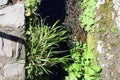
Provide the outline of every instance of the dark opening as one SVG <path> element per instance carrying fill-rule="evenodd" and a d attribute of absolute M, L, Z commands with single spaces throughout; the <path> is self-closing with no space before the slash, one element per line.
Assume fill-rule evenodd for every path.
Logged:
<path fill-rule="evenodd" d="M 44 20 L 45 18 L 45 23 L 49 25 L 50 26 L 51 26 L 58 20 L 60 20 L 59 26 L 64 20 L 66 15 L 66 11 L 65 7 L 66 3 L 66 0 L 42 0 L 40 6 L 39 4 L 39 8 L 37 12 L 41 15 Z"/>
<path fill-rule="evenodd" d="M 86 33 L 83 28 L 80 28 L 80 26 L 78 18 L 81 12 L 78 5 L 76 3 L 79 1 L 77 0 L 41 0 L 41 2 L 39 6 L 38 7 L 37 13 L 43 18 L 41 19 L 45 19 L 45 24 L 50 25 L 48 26 L 52 26 L 57 20 L 61 20 L 60 21 L 58 25 L 61 25 L 63 28 L 68 30 L 68 34 L 67 32 L 66 36 L 70 35 L 68 36 L 76 36 L 78 41 L 82 41 L 82 43 L 85 43 L 86 39 Z M 67 76 L 67 72 L 66 72 L 61 68 L 60 64 L 58 64 L 56 65 L 51 67 L 48 69 L 52 72 L 49 76 L 49 80 L 63 80 L 64 76 Z M 56 55 L 52 56 L 53 57 L 62 57 L 71 53 L 69 51 L 71 47 L 72 45 L 73 47 L 73 41 L 74 40 L 70 39 L 66 42 L 60 42 L 59 45 L 60 47 L 57 49 L 61 51 L 66 51 L 67 49 L 67 52 L 62 52 Z M 81 0 L 80 0 L 81 2 L 83 1 Z"/>

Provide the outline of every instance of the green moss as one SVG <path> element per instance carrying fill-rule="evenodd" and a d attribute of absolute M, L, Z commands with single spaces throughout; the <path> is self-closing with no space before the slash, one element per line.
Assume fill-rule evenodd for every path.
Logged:
<path fill-rule="evenodd" d="M 115 34 L 117 33 L 117 29 L 114 25 L 111 29 L 111 32 Z"/>
<path fill-rule="evenodd" d="M 94 65 L 97 64 L 95 57 L 96 58 L 95 56 L 97 55 L 95 53 L 97 52 L 95 51 L 97 39 L 95 38 L 93 33 L 89 32 L 88 31 L 87 40 L 88 49 L 87 53 L 91 53 L 93 55 L 93 59 L 94 63 L 93 61 Z"/>
<path fill-rule="evenodd" d="M 96 26 L 95 15 L 94 15 L 96 7 L 96 4 L 97 0 L 83 0 L 82 7 L 82 13 L 79 18 L 79 19 L 81 23 L 81 27 L 85 29 L 87 32 L 87 45 L 86 47 L 88 48 L 83 48 L 84 52 L 82 55 L 83 60 L 87 60 L 83 62 L 86 63 L 84 67 L 85 71 L 85 77 L 84 75 L 85 80 L 99 80 L 100 70 L 102 69 L 98 66 L 97 62 L 96 57 L 95 58 L 97 52 L 95 50 L 97 49 L 95 49 L 97 44 L 96 43 L 98 39 L 95 35 L 96 35 L 96 28 L 95 30 Z M 104 27 L 102 28 L 99 29 L 103 32 L 106 32 L 106 27 Z M 91 67 L 95 67 L 95 69 L 93 70 L 97 71 L 97 73 L 91 70 Z M 94 77 L 95 78 L 97 79 L 93 79 L 93 77 L 94 76 L 97 76 L 98 74 L 98 77 Z M 101 12 L 96 12 L 98 13 L 102 12 L 100 11 Z M 103 21 L 102 23 L 104 24 Z M 107 25 L 102 25 L 105 26 Z M 92 77 L 91 74 L 93 75 Z"/>
<path fill-rule="evenodd" d="M 94 24 L 90 25 L 90 29 L 91 28 L 88 32 L 87 37 L 87 53 L 85 54 L 92 55 L 91 63 L 92 61 L 91 66 L 92 66 L 96 65 L 98 68 L 98 64 L 95 56 L 99 55 L 97 54 L 98 52 L 96 48 L 97 46 L 97 41 L 101 40 L 102 39 L 103 41 L 106 34 L 108 31 L 109 30 L 111 30 L 108 28 L 112 28 L 112 32 L 115 32 L 115 29 L 111 27 L 115 26 L 114 25 L 112 18 L 112 10 L 113 12 L 112 1 L 110 0 L 105 0 L 105 3 L 100 5 L 100 6 L 98 10 L 96 10 L 96 17 L 101 17 L 101 18 L 97 23 L 95 22 Z M 94 26 L 96 26 L 98 22 L 99 26 L 99 27 L 94 28 Z M 83 19 L 87 17 L 89 17 L 85 15 L 85 17 Z M 94 17 L 91 19 L 96 19 Z M 89 25 L 87 23 L 84 25 Z M 89 57 L 91 58 L 90 55 Z M 93 11 L 94 13 L 94 10 Z M 100 67 L 99 68 L 100 70 Z"/>
<path fill-rule="evenodd" d="M 110 43 L 110 47 L 112 48 L 116 46 L 116 44 L 114 43 Z"/>
<path fill-rule="evenodd" d="M 113 9 L 112 4 L 112 0 L 105 0 L 105 3 L 100 5 L 100 7 L 97 11 L 97 15 L 95 16 L 101 16 L 101 18 L 99 22 L 99 25 L 102 27 L 112 27 L 113 26 L 112 13 Z"/>
<path fill-rule="evenodd" d="M 93 49 L 95 46 L 95 40 L 90 32 L 89 32 L 87 36 L 87 40 L 88 48 Z M 94 40 L 93 41 L 93 39 L 94 39 Z"/>

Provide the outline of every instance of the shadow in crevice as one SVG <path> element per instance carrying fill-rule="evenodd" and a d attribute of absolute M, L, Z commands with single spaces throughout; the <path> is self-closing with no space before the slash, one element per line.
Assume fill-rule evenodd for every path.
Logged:
<path fill-rule="evenodd" d="M 24 39 L 21 38 L 10 34 L 4 33 L 6 32 L 0 32 L 0 37 L 11 41 L 17 42 L 21 44 L 24 44 Z"/>
<path fill-rule="evenodd" d="M 42 0 L 39 6 L 38 7 L 37 13 L 41 15 L 44 20 L 45 18 L 45 24 L 49 24 L 47 25 L 51 26 L 58 20 L 60 20 L 59 25 L 61 25 L 61 24 L 64 20 L 66 16 L 66 11 L 65 7 L 66 3 L 66 0 Z"/>

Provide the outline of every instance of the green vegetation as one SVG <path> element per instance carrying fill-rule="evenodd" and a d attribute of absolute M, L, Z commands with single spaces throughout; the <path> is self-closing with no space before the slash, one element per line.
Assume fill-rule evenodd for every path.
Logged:
<path fill-rule="evenodd" d="M 83 48 L 84 52 L 82 56 L 84 64 L 84 76 L 83 80 L 99 80 L 101 69 L 98 65 L 96 59 L 95 54 L 93 50 L 95 47 L 95 37 L 93 38 L 92 34 L 94 31 L 95 26 L 96 24 L 95 17 L 94 13 L 95 15 L 96 2 L 98 1 L 94 0 L 83 0 L 83 1 L 80 7 L 82 6 L 82 13 L 79 18 L 79 19 L 81 23 L 80 23 L 82 28 L 83 28 L 88 32 L 87 35 L 87 43 L 86 48 Z"/>
<path fill-rule="evenodd" d="M 38 6 L 41 0 L 25 0 L 25 9 L 26 7 L 25 15 L 27 16 L 31 16 L 32 14 L 36 14 L 35 11 L 37 10 L 37 6 Z"/>
<path fill-rule="evenodd" d="M 114 25 L 111 29 L 111 32 L 115 34 L 117 33 L 117 29 Z"/>
<path fill-rule="evenodd" d="M 99 80 L 101 68 L 99 67 L 95 64 L 93 66 L 93 61 L 95 58 L 95 57 L 92 52 L 91 47 L 85 44 L 83 46 L 81 42 L 78 42 L 75 38 L 74 43 L 75 41 L 75 45 L 71 50 L 71 54 L 70 52 L 71 56 L 71 60 L 73 60 L 73 62 L 68 64 L 64 66 L 64 69 L 68 72 L 68 76 L 65 77 L 65 80 Z M 83 53 L 80 53 L 80 50 L 83 50 Z"/>
<path fill-rule="evenodd" d="M 40 1 L 41 0 L 26 0 L 25 4 L 26 10 L 26 16 L 29 16 L 27 22 L 27 29 L 26 33 L 27 37 L 26 42 L 26 52 L 27 56 L 26 63 L 26 80 L 50 80 L 47 78 L 47 74 L 52 73 L 47 69 L 50 67 L 58 63 L 61 63 L 61 65 L 66 72 L 67 70 L 68 76 L 65 76 L 65 80 L 99 80 L 100 73 L 101 69 L 97 64 L 95 56 L 93 53 L 93 49 L 95 46 L 92 41 L 91 38 L 92 40 L 90 33 L 88 32 L 92 31 L 92 28 L 95 24 L 95 18 L 94 14 L 96 6 L 96 0 L 83 0 L 82 4 L 79 6 L 82 7 L 82 13 L 79 18 L 82 29 L 83 28 L 87 31 L 88 31 L 87 43 L 84 44 L 79 41 L 75 38 L 74 40 L 73 38 L 74 44 L 74 45 L 72 49 L 70 51 L 70 55 L 62 57 L 58 58 L 57 57 L 51 58 L 53 56 L 61 52 L 62 51 L 56 51 L 56 48 L 59 47 L 58 43 L 60 42 L 64 42 L 69 37 L 65 36 L 65 35 L 67 31 L 65 30 L 60 26 L 56 26 L 58 22 L 58 21 L 52 26 L 48 26 L 43 24 L 45 23 L 41 20 L 38 20 L 35 16 L 36 15 L 35 11 L 37 8 L 37 6 Z M 44 74 L 45 76 L 45 77 L 43 76 Z M 33 16 L 31 16 L 32 14 Z M 67 57 L 69 56 L 69 58 Z M 94 65 L 93 63 L 94 61 Z M 113 31 L 114 33 L 114 30 Z"/>
<path fill-rule="evenodd" d="M 43 22 L 38 20 L 38 22 L 29 24 L 29 28 L 27 32 L 26 33 L 28 37 L 27 38 L 26 42 L 27 62 L 26 66 L 27 76 L 27 80 L 36 80 L 41 79 L 37 77 L 39 76 L 40 78 L 44 73 L 44 72 L 48 74 L 50 72 L 47 68 L 61 62 L 62 63 L 66 63 L 64 62 L 68 60 L 66 56 L 61 58 L 51 58 L 52 56 L 57 54 L 61 52 L 59 51 L 55 51 L 54 48 L 55 50 L 58 46 L 59 48 L 58 43 L 62 41 L 65 41 L 67 37 L 64 36 L 67 31 L 66 30 L 62 30 L 61 26 L 56 26 L 57 22 L 51 27 L 47 27 L 49 26 L 43 24 Z"/>
<path fill-rule="evenodd" d="M 65 35 L 67 31 L 62 28 L 61 26 L 57 26 L 58 21 L 52 26 L 44 25 L 44 21 L 42 19 L 38 19 L 36 16 L 37 14 L 35 12 L 40 1 L 41 0 L 26 0 L 25 2 L 26 14 L 27 18 L 26 23 L 26 40 L 25 44 L 26 48 L 26 80 L 48 80 L 48 74 L 51 73 L 48 69 L 50 67 L 55 65 L 59 63 L 63 63 L 64 64 L 69 60 L 68 56 L 60 57 L 62 58 L 53 57 L 53 56 L 58 54 L 63 51 L 58 51 L 57 48 L 59 47 L 58 43 L 60 42 L 64 42 L 69 37 L 65 36 Z M 45 74 L 45 78 L 44 76 Z"/>
<path fill-rule="evenodd" d="M 95 54 L 93 54 L 93 50 L 95 46 L 95 45 L 91 37 L 92 37 L 91 34 L 90 34 L 95 24 L 95 16 L 94 16 L 96 5 L 96 0 L 82 0 L 84 1 L 80 4 L 79 2 L 80 7 L 82 7 L 82 12 L 80 13 L 82 13 L 79 18 L 80 22 L 81 22 L 80 25 L 83 28 L 88 32 L 87 39 L 87 44 L 82 44 L 81 41 L 79 42 L 75 39 L 74 38 L 74 43 L 75 43 L 73 48 L 72 48 L 70 52 L 71 58 L 73 62 L 70 63 L 64 66 L 64 69 L 68 72 L 68 76 L 65 77 L 65 80 L 100 80 L 100 75 L 101 69 L 98 65 L 96 59 Z M 82 54 L 80 50 L 84 50 L 82 52 Z"/>
<path fill-rule="evenodd" d="M 80 47 L 82 50 L 81 46 L 82 48 L 82 43 L 77 41 L 76 37 L 74 40 L 75 43 L 73 44 L 75 44 L 73 48 L 71 49 L 70 53 L 72 62 L 68 64 L 64 65 L 64 69 L 68 72 L 68 76 L 65 77 L 65 80 L 78 80 L 83 78 L 84 74 L 84 64 L 82 58 L 82 53 L 80 53 Z"/>
<path fill-rule="evenodd" d="M 96 0 L 83 0 L 82 4 L 79 6 L 82 7 L 82 12 L 80 13 L 82 13 L 79 18 L 80 22 L 81 22 L 80 25 L 83 29 L 84 27 L 86 31 L 92 30 L 91 29 L 93 24 L 94 26 L 95 22 L 95 18 L 94 14 L 96 6 Z"/>

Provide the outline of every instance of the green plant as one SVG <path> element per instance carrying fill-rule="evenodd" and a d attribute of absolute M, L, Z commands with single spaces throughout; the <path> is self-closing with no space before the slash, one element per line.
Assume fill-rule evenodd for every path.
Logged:
<path fill-rule="evenodd" d="M 91 42 L 89 41 L 88 40 L 87 44 L 82 44 L 81 41 L 79 43 L 75 37 L 74 42 L 75 43 L 73 48 L 71 49 L 70 53 L 72 61 L 71 63 L 64 66 L 64 69 L 68 72 L 68 76 L 65 77 L 65 80 L 99 80 L 101 68 L 95 63 L 94 65 L 93 62 L 93 61 L 97 59 L 95 57 L 92 50 L 94 48 L 90 46 L 92 45 L 88 43 Z M 81 14 L 82 13 L 79 17 L 80 23 L 81 21 L 80 26 L 83 28 L 88 32 L 91 31 L 92 28 L 95 23 L 95 16 L 94 16 L 96 5 L 96 0 L 83 0 L 83 2 L 82 3 L 78 3 L 78 6 L 79 4 L 81 8 L 82 6 L 82 10 Z M 82 49 L 82 54 L 81 52 Z"/>
<path fill-rule="evenodd" d="M 87 34 L 87 44 L 84 44 L 82 48 L 83 50 L 83 52 L 81 56 L 81 61 L 80 59 L 81 63 L 82 67 L 81 66 L 82 70 L 82 79 L 77 79 L 80 80 L 99 80 L 101 69 L 98 65 L 96 61 L 96 58 L 94 54 L 93 53 L 94 43 L 93 45 L 93 40 L 91 40 L 91 38 L 89 34 L 91 34 L 89 33 L 95 30 L 93 30 L 95 23 L 96 25 L 95 17 L 94 13 L 95 15 L 96 4 L 97 0 L 83 0 L 83 1 L 80 6 L 81 8 L 82 6 L 82 10 L 81 14 L 82 13 L 79 17 L 80 23 L 81 25 L 80 26 L 85 29 L 88 33 Z"/>
<path fill-rule="evenodd" d="M 111 32 L 115 34 L 117 33 L 117 29 L 114 25 L 111 29 Z"/>
<path fill-rule="evenodd" d="M 34 22 L 30 22 L 29 24 L 29 28 L 26 33 L 27 37 L 26 44 L 26 54 L 27 58 L 26 67 L 26 71 L 27 75 L 26 79 L 29 80 L 38 80 L 38 76 L 43 80 L 42 75 L 45 73 L 49 74 L 48 73 L 50 72 L 47 68 L 61 62 L 62 63 L 66 63 L 64 62 L 68 60 L 68 59 L 65 55 L 65 57 L 58 58 L 54 57 L 56 58 L 51 58 L 51 56 L 52 56 L 59 53 L 61 51 L 56 51 L 55 49 L 60 46 L 57 44 L 62 41 L 64 41 L 68 38 L 65 35 L 67 31 L 65 30 L 60 26 L 56 26 L 58 22 L 58 21 L 51 27 L 50 27 L 46 25 L 44 25 L 42 20 L 38 20 Z"/>
<path fill-rule="evenodd" d="M 76 38 L 74 39 L 75 45 L 70 51 L 70 52 L 72 63 L 65 65 L 64 68 L 68 73 L 68 76 L 65 77 L 65 80 L 77 80 L 82 79 L 82 78 L 84 74 L 83 75 L 84 71 L 84 66 L 82 64 L 82 60 L 81 62 L 82 58 L 82 55 L 80 53 L 79 49 L 80 49 L 82 45 L 80 41 L 80 43 L 76 41 L 77 39 Z"/>
<path fill-rule="evenodd" d="M 91 26 L 95 23 L 95 18 L 94 14 L 96 6 L 96 0 L 83 0 L 83 1 L 80 6 L 81 8 L 82 6 L 82 13 L 79 17 L 79 21 L 81 22 L 80 25 L 83 29 L 84 27 L 86 31 L 87 31 L 91 30 Z"/>
<path fill-rule="evenodd" d="M 84 75 L 84 79 L 82 80 L 100 80 L 100 76 L 101 68 L 97 65 L 99 64 L 95 64 L 97 63 L 93 60 L 96 60 L 96 58 L 93 53 L 92 51 L 92 47 L 88 44 L 88 45 L 83 46 L 84 54 L 83 52 L 82 59 L 84 60 L 82 60 L 84 64 L 83 63 L 85 72 Z M 93 63 L 94 63 L 94 64 L 93 65 Z"/>
<path fill-rule="evenodd" d="M 38 6 L 39 5 L 41 0 L 25 0 L 25 10 L 26 8 L 25 13 L 26 16 L 31 16 L 32 14 L 36 14 L 35 11 L 37 10 Z"/>
<path fill-rule="evenodd" d="M 75 38 L 74 43 L 75 41 L 75 45 L 71 50 L 71 57 L 73 61 L 73 62 L 68 65 L 65 65 L 64 68 L 68 73 L 68 76 L 65 77 L 65 80 L 99 80 L 99 76 L 100 76 L 99 74 L 101 70 L 101 68 L 96 65 L 94 65 L 93 67 L 92 62 L 94 59 L 95 58 L 93 54 L 92 53 L 91 48 L 90 50 L 86 44 L 85 43 L 82 47 L 82 43 L 77 41 Z M 85 52 L 81 53 L 80 53 L 80 49 L 81 49 Z"/>

